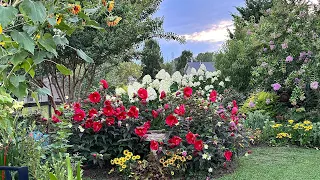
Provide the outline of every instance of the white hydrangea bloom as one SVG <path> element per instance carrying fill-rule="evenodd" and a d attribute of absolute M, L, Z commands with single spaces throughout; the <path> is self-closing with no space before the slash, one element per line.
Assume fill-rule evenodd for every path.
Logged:
<path fill-rule="evenodd" d="M 225 86 L 223 81 L 222 81 L 218 84 L 223 87 Z"/>
<path fill-rule="evenodd" d="M 213 89 L 214 87 L 215 86 L 211 85 L 210 84 L 209 89 Z"/>
<path fill-rule="evenodd" d="M 157 74 L 155 77 L 155 78 L 160 79 L 165 79 L 166 77 L 166 71 L 163 69 L 161 69 Z"/>
<path fill-rule="evenodd" d="M 126 91 L 122 88 L 116 88 L 115 91 L 116 95 L 119 96 L 120 96 L 126 93 Z"/>
<path fill-rule="evenodd" d="M 171 77 L 169 73 L 167 72 L 165 72 L 164 77 L 165 80 L 171 80 Z"/>
<path fill-rule="evenodd" d="M 203 69 L 199 68 L 197 74 L 198 75 L 204 75 L 205 73 L 205 71 Z"/>
<path fill-rule="evenodd" d="M 199 68 L 199 70 L 202 69 L 200 70 L 207 71 L 206 66 L 203 64 L 201 64 Z"/>
<path fill-rule="evenodd" d="M 219 77 L 221 75 L 221 71 L 219 69 L 217 72 L 217 75 L 215 76 Z"/>
<path fill-rule="evenodd" d="M 208 85 L 206 85 L 204 89 L 207 91 L 210 90 L 210 86 Z"/>
<path fill-rule="evenodd" d="M 194 82 L 193 85 L 194 87 L 199 86 L 202 84 L 199 82 Z"/>
<path fill-rule="evenodd" d="M 203 76 L 199 76 L 199 80 L 202 81 L 204 80 L 204 77 Z"/>
<path fill-rule="evenodd" d="M 187 86 L 188 84 L 188 82 L 186 78 L 183 78 L 181 82 L 182 86 Z"/>
<path fill-rule="evenodd" d="M 211 79 L 211 83 L 213 83 L 219 79 L 216 77 L 215 77 Z"/>
<path fill-rule="evenodd" d="M 177 72 L 173 73 L 172 77 L 172 81 L 176 82 L 180 84 L 182 80 L 183 77 L 182 76 L 179 71 L 175 71 Z"/>
<path fill-rule="evenodd" d="M 133 97 L 134 93 L 136 93 L 136 91 L 133 85 L 128 85 L 127 93 L 130 99 L 130 101 Z"/>
<path fill-rule="evenodd" d="M 197 75 L 197 70 L 194 68 L 192 68 L 191 71 L 191 75 Z"/>
<path fill-rule="evenodd" d="M 156 89 L 151 88 L 153 87 L 148 87 L 147 89 L 148 95 L 147 101 L 148 99 L 148 101 L 157 99 L 157 94 L 155 90 Z"/>
<path fill-rule="evenodd" d="M 208 71 L 206 73 L 206 79 L 209 79 L 213 77 L 213 73 Z"/>
<path fill-rule="evenodd" d="M 157 91 L 161 92 L 164 91 L 166 93 L 170 93 L 170 91 L 171 81 L 163 80 L 162 79 L 159 86 L 159 90 Z"/>
<path fill-rule="evenodd" d="M 159 79 L 156 79 L 152 82 L 151 87 L 152 87 L 156 89 L 158 89 L 160 84 L 160 83 Z"/>
<path fill-rule="evenodd" d="M 229 76 L 225 78 L 226 83 L 227 82 L 230 82 L 231 81 Z"/>
<path fill-rule="evenodd" d="M 143 87 L 143 85 L 138 82 L 135 82 L 131 85 L 134 87 L 135 91 L 139 91 L 138 90 Z"/>
<path fill-rule="evenodd" d="M 143 85 L 148 84 L 152 82 L 152 79 L 150 75 L 145 75 L 142 80 L 142 84 L 145 84 Z"/>

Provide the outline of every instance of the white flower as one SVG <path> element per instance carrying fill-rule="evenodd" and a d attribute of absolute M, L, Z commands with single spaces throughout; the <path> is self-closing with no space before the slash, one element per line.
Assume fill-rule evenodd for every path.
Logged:
<path fill-rule="evenodd" d="M 175 71 L 177 72 L 173 73 L 172 77 L 172 81 L 176 82 L 180 84 L 183 77 L 182 76 L 179 71 Z"/>
<path fill-rule="evenodd" d="M 202 159 L 207 159 L 208 155 L 206 153 L 202 155 Z"/>
<path fill-rule="evenodd" d="M 167 72 L 165 72 L 164 77 L 165 80 L 170 80 L 171 78 L 170 74 Z"/>
<path fill-rule="evenodd" d="M 115 91 L 116 95 L 119 96 L 120 96 L 126 93 L 126 91 L 122 88 L 116 88 Z"/>
<path fill-rule="evenodd" d="M 156 74 L 155 78 L 160 79 L 166 79 L 167 73 L 166 75 L 167 72 L 163 69 L 162 69 Z"/>
<path fill-rule="evenodd" d="M 151 87 L 148 87 L 147 89 L 148 95 L 147 101 L 148 99 L 148 101 L 157 99 L 157 94 L 155 90 Z"/>
<path fill-rule="evenodd" d="M 113 98 L 109 95 L 106 95 L 105 99 L 107 100 L 111 100 Z"/>
<path fill-rule="evenodd" d="M 142 84 L 148 84 L 152 82 L 152 79 L 150 75 L 145 75 L 142 80 Z"/>
<path fill-rule="evenodd" d="M 211 161 L 209 160 L 211 160 L 211 156 L 209 155 L 208 154 L 207 160 Z"/>
<path fill-rule="evenodd" d="M 203 76 L 199 76 L 199 80 L 202 81 L 204 80 L 204 77 Z"/>
<path fill-rule="evenodd" d="M 143 87 L 143 85 L 138 82 L 134 82 L 133 85 L 133 86 L 136 92 L 137 91 L 139 90 L 139 89 Z"/>
<path fill-rule="evenodd" d="M 210 86 L 208 85 L 206 85 L 204 89 L 207 91 L 210 90 Z"/>
<path fill-rule="evenodd" d="M 197 70 L 194 68 L 192 68 L 191 71 L 191 75 L 197 75 Z"/>
<path fill-rule="evenodd" d="M 204 149 L 208 149 L 208 145 L 206 144 L 204 144 Z"/>
<path fill-rule="evenodd" d="M 225 86 L 223 81 L 222 81 L 218 84 L 223 87 Z"/>
<path fill-rule="evenodd" d="M 187 86 L 188 84 L 188 83 L 187 79 L 183 78 L 181 82 L 182 86 Z"/>
<path fill-rule="evenodd" d="M 201 64 L 199 68 L 199 70 L 202 69 L 200 70 L 207 71 L 206 68 L 207 67 L 203 64 Z"/>
<path fill-rule="evenodd" d="M 136 92 L 136 91 L 134 87 L 132 86 L 134 85 L 128 85 L 127 93 L 131 101 L 133 96 Z"/>
<path fill-rule="evenodd" d="M 19 109 L 23 108 L 24 102 L 23 101 L 19 102 L 21 101 L 14 101 L 13 106 L 12 107 L 17 110 L 18 109 Z"/>
<path fill-rule="evenodd" d="M 209 168 L 208 171 L 210 173 L 214 172 L 213 171 L 213 168 Z"/>
<path fill-rule="evenodd" d="M 226 83 L 227 82 L 230 82 L 231 81 L 229 76 L 225 78 Z"/>
<path fill-rule="evenodd" d="M 219 77 L 221 75 L 221 71 L 219 69 L 217 72 L 217 75 L 215 76 Z"/>
<path fill-rule="evenodd" d="M 161 80 L 158 91 L 160 92 L 164 91 L 166 93 L 170 93 L 171 81 L 165 80 Z"/>
<path fill-rule="evenodd" d="M 211 79 L 212 84 L 213 83 L 217 80 L 219 79 L 216 77 L 215 77 Z"/>
<path fill-rule="evenodd" d="M 219 127 L 224 123 L 222 122 L 218 122 L 217 125 Z"/>
<path fill-rule="evenodd" d="M 152 87 L 156 89 L 159 89 L 160 81 L 157 79 L 156 79 L 152 82 L 151 87 Z"/>
<path fill-rule="evenodd" d="M 213 73 L 208 71 L 206 73 L 206 79 L 208 79 L 212 77 L 213 77 Z"/>
<path fill-rule="evenodd" d="M 197 75 L 204 75 L 205 73 L 206 72 L 202 69 L 200 67 L 197 73 Z"/>
<path fill-rule="evenodd" d="M 78 129 L 81 131 L 79 132 L 84 132 L 85 129 L 80 125 L 79 124 Z"/>

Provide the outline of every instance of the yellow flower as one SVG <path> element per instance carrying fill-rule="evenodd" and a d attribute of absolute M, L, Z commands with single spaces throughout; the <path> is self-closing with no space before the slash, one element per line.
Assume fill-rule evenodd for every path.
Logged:
<path fill-rule="evenodd" d="M 159 161 L 160 163 L 164 163 L 164 159 L 162 157 Z"/>
<path fill-rule="evenodd" d="M 56 15 L 56 22 L 58 26 L 62 21 L 62 15 Z"/>
<path fill-rule="evenodd" d="M 129 151 L 130 150 L 124 150 L 123 154 L 126 155 L 128 155 Z"/>
<path fill-rule="evenodd" d="M 186 157 L 188 158 L 186 159 L 191 160 L 192 158 L 192 156 L 190 155 Z M 184 157 L 182 157 L 181 160 L 186 158 Z"/>
<path fill-rule="evenodd" d="M 305 126 L 305 131 L 307 131 L 312 130 L 313 126 L 311 125 L 309 126 Z"/>
<path fill-rule="evenodd" d="M 293 127 L 293 129 L 298 129 L 299 128 L 299 124 L 295 124 Z"/>
<path fill-rule="evenodd" d="M 40 39 L 41 35 L 39 34 L 37 34 L 36 37 L 36 39 Z"/>
<path fill-rule="evenodd" d="M 1 25 L 0 26 L 0 34 L 4 33 L 3 32 L 3 29 Z"/>
<path fill-rule="evenodd" d="M 77 15 L 81 10 L 81 6 L 79 5 L 68 5 L 71 6 L 71 10 L 70 8 L 72 14 L 73 14 Z"/>
<path fill-rule="evenodd" d="M 140 159 L 140 155 L 136 155 L 136 159 Z"/>
<path fill-rule="evenodd" d="M 120 162 L 125 162 L 126 160 L 126 158 L 122 157 L 120 158 Z"/>
<path fill-rule="evenodd" d="M 23 108 L 23 106 L 24 102 L 20 101 L 22 102 L 14 101 L 13 106 L 12 107 L 17 110 Z"/>
<path fill-rule="evenodd" d="M 114 8 L 115 2 L 113 1 L 109 1 L 108 4 L 107 8 L 110 13 Z"/>
<path fill-rule="evenodd" d="M 291 134 L 285 133 L 278 133 L 276 137 L 276 138 L 280 139 L 286 137 L 291 138 Z"/>
<path fill-rule="evenodd" d="M 110 161 L 111 165 L 114 165 L 114 160 L 112 160 Z"/>
<path fill-rule="evenodd" d="M 168 162 L 168 164 L 173 165 L 174 163 L 175 162 L 171 159 L 169 159 Z"/>
<path fill-rule="evenodd" d="M 132 151 L 131 153 L 130 151 L 127 155 L 127 156 L 132 157 L 133 155 Z"/>
<path fill-rule="evenodd" d="M 307 125 L 312 124 L 312 122 L 308 120 L 305 120 L 303 123 Z"/>
<path fill-rule="evenodd" d="M 141 164 L 142 162 L 143 161 L 138 161 L 138 164 Z"/>
<path fill-rule="evenodd" d="M 127 156 L 125 158 L 126 161 L 130 160 L 130 158 L 131 157 Z"/>
<path fill-rule="evenodd" d="M 130 156 L 125 156 L 128 157 L 130 159 L 131 158 L 132 160 L 136 160 L 136 157 L 134 156 L 132 156 L 132 159 Z"/>
<path fill-rule="evenodd" d="M 273 127 L 271 128 L 277 128 L 282 126 L 282 124 L 276 124 L 271 126 Z"/>
<path fill-rule="evenodd" d="M 5 44 L 5 42 L 0 42 L 0 46 L 4 46 Z"/>
<path fill-rule="evenodd" d="M 126 165 L 122 165 L 121 167 L 122 169 L 126 169 L 127 166 Z"/>
<path fill-rule="evenodd" d="M 168 163 L 166 162 L 164 162 L 163 165 L 163 167 L 168 167 Z"/>
<path fill-rule="evenodd" d="M 174 175 L 174 171 L 171 171 L 171 175 L 173 176 Z"/>
<path fill-rule="evenodd" d="M 179 169 L 180 168 L 180 164 L 177 164 L 177 168 Z"/>
<path fill-rule="evenodd" d="M 289 125 L 290 124 L 293 124 L 294 122 L 294 120 L 288 120 Z"/>

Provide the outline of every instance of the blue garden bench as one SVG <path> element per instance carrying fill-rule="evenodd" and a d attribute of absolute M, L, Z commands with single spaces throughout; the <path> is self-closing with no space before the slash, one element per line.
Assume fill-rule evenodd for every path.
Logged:
<path fill-rule="evenodd" d="M 5 171 L 5 180 L 12 180 L 12 177 L 10 171 L 17 171 L 18 173 L 18 180 L 29 180 L 28 173 L 28 167 L 12 167 L 4 166 L 0 166 L 0 171 Z M 2 180 L 2 173 L 1 175 L 0 174 Z"/>

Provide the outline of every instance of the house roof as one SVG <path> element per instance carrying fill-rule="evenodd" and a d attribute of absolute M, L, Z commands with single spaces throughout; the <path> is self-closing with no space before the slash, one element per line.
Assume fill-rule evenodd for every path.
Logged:
<path fill-rule="evenodd" d="M 211 72 L 215 71 L 214 65 L 213 62 L 188 62 L 185 69 L 185 74 L 189 74 L 191 73 L 191 69 L 194 68 L 197 70 L 200 68 L 201 64 L 204 64 L 206 68 L 206 70 Z"/>

